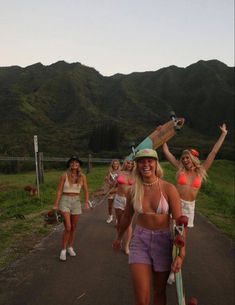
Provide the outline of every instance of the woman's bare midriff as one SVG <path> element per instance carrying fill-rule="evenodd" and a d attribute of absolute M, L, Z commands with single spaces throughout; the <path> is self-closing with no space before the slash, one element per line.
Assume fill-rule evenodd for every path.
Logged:
<path fill-rule="evenodd" d="M 168 229 L 170 224 L 170 216 L 167 214 L 156 214 L 152 213 L 154 214 L 139 214 L 137 218 L 137 224 L 147 229 L 152 230 Z"/>
<path fill-rule="evenodd" d="M 188 185 L 177 185 L 177 189 L 179 193 L 181 199 L 185 200 L 186 201 L 192 201 L 196 200 L 196 199 L 199 189 L 193 187 Z"/>

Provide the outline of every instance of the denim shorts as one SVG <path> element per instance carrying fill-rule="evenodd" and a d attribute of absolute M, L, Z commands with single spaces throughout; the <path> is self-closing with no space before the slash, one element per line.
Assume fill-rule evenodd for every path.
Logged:
<path fill-rule="evenodd" d="M 62 195 L 59 205 L 59 209 L 63 212 L 68 212 L 72 214 L 73 215 L 82 214 L 81 204 L 80 200 L 80 196 L 79 195 L 71 196 L 66 195 Z"/>
<path fill-rule="evenodd" d="M 154 271 L 159 272 L 171 271 L 172 257 L 172 252 L 173 242 L 172 235 L 169 229 L 157 230 L 152 230 L 146 229 L 138 225 L 136 225 L 130 246 L 129 260 L 129 264 L 145 264 L 153 266 Z"/>

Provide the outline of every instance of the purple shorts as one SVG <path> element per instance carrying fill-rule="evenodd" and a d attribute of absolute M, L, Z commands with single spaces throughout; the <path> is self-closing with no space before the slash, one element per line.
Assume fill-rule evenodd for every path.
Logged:
<path fill-rule="evenodd" d="M 154 270 L 159 272 L 170 271 L 172 262 L 172 253 L 173 241 L 171 233 L 169 229 L 161 230 L 152 230 L 146 229 L 138 225 L 136 225 L 133 236 L 130 246 L 129 260 L 129 264 L 133 264 L 136 263 L 152 265 Z"/>

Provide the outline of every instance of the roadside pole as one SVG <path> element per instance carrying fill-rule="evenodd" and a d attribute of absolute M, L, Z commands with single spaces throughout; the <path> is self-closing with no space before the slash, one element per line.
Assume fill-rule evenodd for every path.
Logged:
<path fill-rule="evenodd" d="M 38 163 L 38 139 L 37 135 L 34 135 L 34 143 L 35 159 L 35 163 L 36 173 L 36 177 L 37 189 L 38 197 L 40 196 L 39 187 L 39 178 Z"/>

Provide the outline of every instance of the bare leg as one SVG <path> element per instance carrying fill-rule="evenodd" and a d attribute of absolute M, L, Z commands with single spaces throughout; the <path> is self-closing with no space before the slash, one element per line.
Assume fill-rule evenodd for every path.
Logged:
<path fill-rule="evenodd" d="M 62 243 L 62 249 L 66 249 L 68 244 L 69 239 L 71 230 L 71 216 L 69 212 L 63 212 L 64 220 L 64 229 Z"/>
<path fill-rule="evenodd" d="M 69 247 L 73 247 L 75 236 L 75 232 L 77 224 L 79 219 L 79 215 L 71 215 L 71 228 L 69 237 L 68 244 Z"/>
<path fill-rule="evenodd" d="M 120 226 L 121 218 L 124 212 L 124 211 L 120 209 L 116 209 L 115 207 L 115 213 L 117 221 L 117 227 L 116 225 L 117 232 L 119 230 Z"/>
<path fill-rule="evenodd" d="M 154 272 L 154 305 L 166 305 L 167 298 L 166 297 L 166 289 L 167 281 L 169 274 L 168 270 L 167 272 Z"/>
<path fill-rule="evenodd" d="M 108 215 L 111 216 L 112 215 L 113 205 L 113 199 L 108 199 Z"/>
<path fill-rule="evenodd" d="M 132 225 L 132 220 L 126 231 L 124 238 L 124 250 L 127 255 L 129 254 L 129 247 L 132 236 L 132 230 L 133 232 Z"/>
<path fill-rule="evenodd" d="M 152 267 L 151 265 L 143 264 L 132 264 L 130 265 L 132 277 L 134 289 L 135 299 L 135 305 L 149 305 L 150 303 L 150 295 L 152 279 Z"/>

